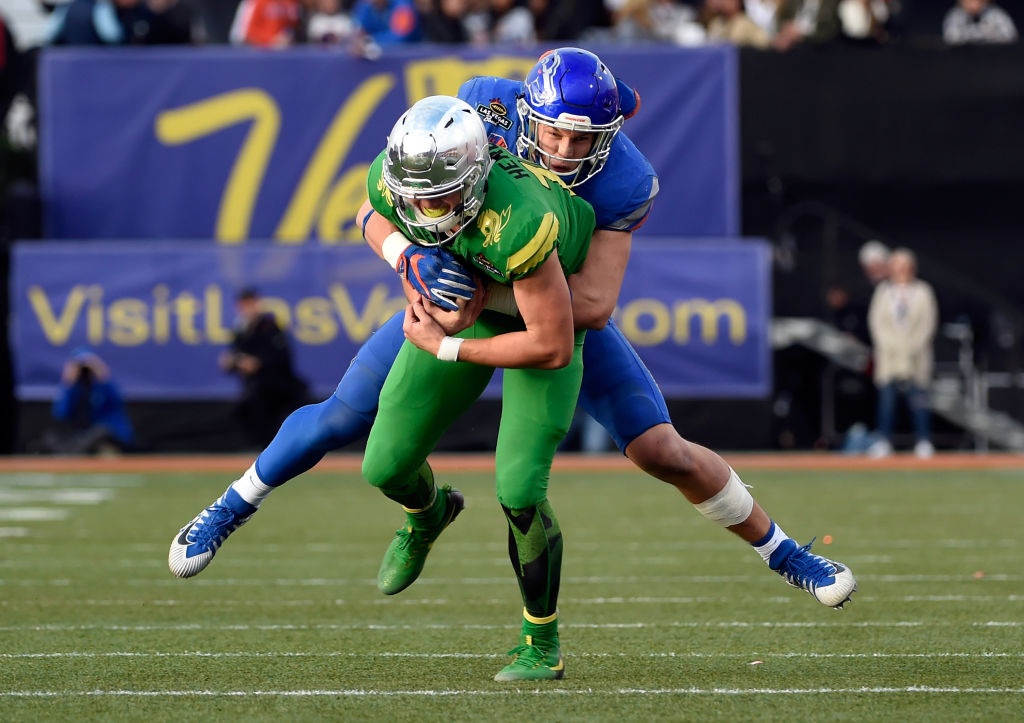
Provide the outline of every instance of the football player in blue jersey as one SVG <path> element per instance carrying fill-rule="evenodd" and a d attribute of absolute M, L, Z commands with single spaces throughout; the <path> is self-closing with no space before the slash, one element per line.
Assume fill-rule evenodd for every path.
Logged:
<path fill-rule="evenodd" d="M 620 129 L 640 104 L 635 91 L 617 80 L 595 54 L 576 48 L 562 48 L 544 55 L 521 82 L 491 77 L 474 78 L 460 87 L 459 96 L 481 114 L 491 141 L 551 170 L 594 207 L 597 224 L 586 260 L 579 272 L 569 277 L 575 326 L 589 331 L 584 344 L 584 376 L 578 404 L 608 430 L 621 451 L 643 471 L 678 488 L 699 513 L 750 543 L 772 570 L 825 605 L 840 609 L 857 587 L 849 567 L 815 554 L 788 537 L 755 501 L 735 472 L 717 453 L 681 438 L 671 423 L 663 396 L 649 372 L 611 318 L 629 257 L 632 232 L 645 221 L 658 190 L 657 177 L 649 163 Z M 169 567 L 177 577 L 191 577 L 206 567 L 223 541 L 252 515 L 273 489 L 314 466 L 326 453 L 365 436 L 376 414 L 379 392 L 403 341 L 403 313 L 398 313 L 362 346 L 333 395 L 323 402 L 301 408 L 286 419 L 274 440 L 224 494 L 181 529 L 170 545 Z M 474 293 L 465 267 L 442 247 L 426 248 L 413 244 L 366 203 L 358 214 L 367 242 L 422 296 L 445 310 L 456 311 Z M 494 287 L 487 302 L 490 308 L 515 314 L 514 300 Z M 409 274 L 409 255 L 418 254 L 417 274 Z"/>

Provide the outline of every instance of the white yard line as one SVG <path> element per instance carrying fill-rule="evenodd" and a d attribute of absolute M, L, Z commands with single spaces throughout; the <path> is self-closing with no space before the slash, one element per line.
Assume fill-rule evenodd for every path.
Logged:
<path fill-rule="evenodd" d="M 0 488 L 33 487 L 65 487 L 71 485 L 79 487 L 91 487 L 95 486 L 110 487 L 135 487 L 143 483 L 143 478 L 138 476 L 94 474 L 84 475 L 62 475 L 43 473 L 25 473 L 21 474 L 0 474 Z"/>
<path fill-rule="evenodd" d="M 110 500 L 115 494 L 114 490 L 102 488 L 87 489 L 83 488 L 67 488 L 45 489 L 15 490 L 0 488 L 0 504 L 27 504 L 38 503 L 61 504 L 80 504 L 85 505 L 98 504 Z"/>
<path fill-rule="evenodd" d="M 259 652 L 207 652 L 197 651 L 175 652 L 130 652 L 126 651 L 100 652 L 67 651 L 42 653 L 0 653 L 0 659 L 99 658 L 284 658 L 403 658 L 426 659 L 505 659 L 506 654 L 461 653 L 368 652 L 362 653 L 340 652 L 293 652 L 281 651 Z M 800 652 L 776 653 L 714 653 L 692 652 L 636 653 L 575 653 L 567 652 L 565 658 L 584 658 L 718 659 L 874 659 L 1024 659 L 1024 653 L 1008 653 L 986 652 L 979 653 L 947 652 L 919 653 L 816 653 Z"/>
<path fill-rule="evenodd" d="M 70 518 L 70 511 L 62 508 L 22 507 L 11 507 L 9 508 L 0 508 L 0 522 L 26 522 L 49 521 L 61 521 Z"/>
<path fill-rule="evenodd" d="M 718 696 L 782 695 L 789 696 L 835 694 L 876 695 L 909 694 L 1024 694 L 1024 687 L 1008 688 L 941 687 L 916 686 L 894 687 L 808 688 L 758 688 L 740 689 L 718 688 L 670 688 L 648 689 L 624 688 L 603 690 L 590 688 L 574 689 L 553 686 L 542 688 L 472 689 L 404 690 L 346 689 L 332 690 L 98 690 L 84 691 L 66 690 L 14 691 L 0 692 L 0 697 L 27 697 L 48 698 L 71 697 L 248 697 L 439 697 L 472 695 L 477 696 L 503 696 L 524 694 L 563 696 L 662 696 L 695 695 Z"/>
<path fill-rule="evenodd" d="M 178 606 L 193 607 L 201 604 L 203 608 L 266 607 L 365 606 L 395 605 L 434 607 L 444 605 L 460 605 L 469 607 L 487 605 L 508 605 L 508 598 L 461 599 L 389 599 L 357 600 L 333 599 L 228 599 L 204 600 L 200 603 L 193 599 L 84 599 L 75 601 L 75 606 L 110 607 L 139 607 L 143 606 L 172 607 Z M 1004 595 L 866 596 L 858 594 L 855 601 L 862 603 L 914 603 L 918 602 L 937 603 L 1024 602 L 1024 595 Z M 703 605 L 735 602 L 733 597 L 655 597 L 561 598 L 563 604 L 593 605 L 644 604 L 686 604 Z M 758 603 L 793 604 L 805 600 L 794 592 L 793 596 L 764 597 Z M 40 602 L 35 599 L 20 602 L 0 601 L 0 604 L 38 607 Z M 0 561 L 0 567 L 29 567 L 22 561 Z M 65 605 L 67 601 L 59 600 L 53 604 Z"/>
<path fill-rule="evenodd" d="M 141 478 L 127 478 L 104 475 L 78 476 L 62 476 L 46 474 L 0 475 L 0 522 L 46 522 L 67 520 L 72 514 L 71 510 L 58 507 L 26 505 L 94 505 L 108 502 L 116 496 L 116 488 L 138 486 Z M 0 538 L 25 537 L 31 535 L 31 527 L 0 527 Z M 18 551 L 23 553 L 35 549 L 43 549 L 43 546 L 24 546 Z"/>
<path fill-rule="evenodd" d="M 218 578 L 208 577 L 191 579 L 185 582 L 168 576 L 158 578 L 135 577 L 110 581 L 122 587 L 179 587 L 183 585 L 194 587 L 322 587 L 367 586 L 376 582 L 368 578 Z M 704 575 L 652 576 L 606 576 L 562 577 L 563 585 L 638 584 L 709 584 L 746 583 L 779 585 L 778 577 L 765 570 L 762 574 L 708 576 Z M 980 576 L 973 574 L 858 575 L 859 582 L 954 582 L 973 583 L 980 579 L 990 582 L 1024 582 L 1024 574 L 987 573 Z M 509 577 L 471 577 L 433 578 L 427 577 L 417 579 L 417 586 L 508 586 Z M 49 579 L 19 580 L 21 586 L 47 586 L 53 584 Z"/>
<path fill-rule="evenodd" d="M 520 625 L 474 624 L 450 625 L 446 624 L 389 625 L 377 624 L 246 624 L 218 625 L 187 624 L 93 625 L 53 625 L 0 626 L 0 632 L 46 632 L 101 631 L 136 632 L 165 631 L 262 631 L 273 632 L 286 631 L 355 630 L 378 631 L 457 630 L 518 630 Z M 980 628 L 1023 627 L 1024 621 L 975 621 L 960 623 L 941 621 L 926 622 L 916 621 L 875 621 L 826 623 L 822 622 L 734 621 L 710 622 L 681 622 L 659 623 L 636 622 L 616 623 L 560 623 L 560 628 L 571 629 L 610 630 L 677 628 L 844 628 L 934 628 L 966 626 Z"/>
<path fill-rule="evenodd" d="M 874 552 L 841 555 L 844 559 L 861 561 L 897 557 L 890 554 L 893 548 L 914 549 L 952 548 L 973 549 L 1001 549 L 1012 550 L 1024 546 L 1024 541 L 1013 539 L 942 539 L 936 540 L 908 540 L 885 543 L 884 550 L 874 543 L 852 541 L 836 546 L 835 550 L 869 550 Z M 287 544 L 261 543 L 252 540 L 258 533 L 252 532 L 246 540 L 246 559 L 236 559 L 234 563 L 266 567 L 268 561 L 262 556 L 271 553 L 283 553 L 284 559 L 290 560 L 300 553 L 336 555 L 339 551 L 377 549 L 379 542 L 347 540 L 340 537 L 337 541 Z M 596 552 L 612 550 L 617 553 L 649 550 L 655 546 L 659 551 L 672 550 L 699 550 L 744 551 L 741 541 L 728 539 L 720 542 L 693 541 L 683 542 L 665 540 L 647 543 L 631 542 L 619 544 L 613 543 L 597 543 L 573 541 L 571 549 L 577 552 Z M 446 550 L 476 553 L 472 559 L 486 559 L 498 554 L 503 564 L 507 564 L 507 543 L 465 542 L 445 541 Z M 119 545 L 120 554 L 137 553 L 145 557 L 166 552 L 167 544 L 161 542 L 132 542 Z M 18 547 L 23 552 L 49 552 L 57 543 L 26 543 Z M 175 520 L 166 534 L 169 540 L 184 520 Z M 685 565 L 686 559 L 675 559 L 678 564 Z"/>

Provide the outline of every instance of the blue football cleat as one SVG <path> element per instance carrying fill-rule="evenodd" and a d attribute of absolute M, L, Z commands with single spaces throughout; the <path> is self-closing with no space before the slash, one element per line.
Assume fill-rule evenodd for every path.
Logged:
<path fill-rule="evenodd" d="M 210 562 L 218 549 L 230 534 L 250 519 L 252 513 L 244 514 L 231 509 L 225 502 L 225 496 L 222 496 L 182 528 L 171 544 L 168 557 L 168 564 L 171 571 L 175 576 L 183 578 L 191 577 L 202 571 Z"/>
<path fill-rule="evenodd" d="M 820 603 L 840 610 L 858 588 L 852 572 L 845 565 L 809 552 L 814 540 L 802 547 L 789 538 L 782 543 L 772 556 L 770 567 L 781 575 L 788 584 L 806 590 Z"/>

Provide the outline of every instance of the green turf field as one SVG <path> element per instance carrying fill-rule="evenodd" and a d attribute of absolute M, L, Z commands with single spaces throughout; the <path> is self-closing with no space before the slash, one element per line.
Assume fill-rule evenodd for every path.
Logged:
<path fill-rule="evenodd" d="M 166 567 L 167 546 L 175 532 L 230 481 L 214 474 L 0 475 L 0 720 L 194 720 L 207 718 L 281 720 L 685 720 L 1016 721 L 1024 719 L 1024 540 L 1024 472 L 763 472 L 740 470 L 758 499 L 789 533 L 803 542 L 818 534 L 815 549 L 850 564 L 861 588 L 842 612 L 822 607 L 803 591 L 787 587 L 745 544 L 697 515 L 676 491 L 634 472 L 556 472 L 550 493 L 565 536 L 565 556 L 560 611 L 567 672 L 565 681 L 515 687 L 490 680 L 516 642 L 521 607 L 507 558 L 505 526 L 487 474 L 448 475 L 467 496 L 467 510 L 437 543 L 421 580 L 396 598 L 380 596 L 374 584 L 380 557 L 401 517 L 394 506 L 354 475 L 311 473 L 274 494 L 250 523 L 231 538 L 208 569 L 192 580 L 173 579 Z"/>

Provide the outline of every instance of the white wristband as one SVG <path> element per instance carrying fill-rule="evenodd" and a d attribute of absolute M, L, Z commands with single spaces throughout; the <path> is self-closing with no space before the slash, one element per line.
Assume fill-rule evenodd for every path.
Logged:
<path fill-rule="evenodd" d="M 410 241 L 402 234 L 396 231 L 388 235 L 382 244 L 381 251 L 383 258 L 390 264 L 393 269 L 397 267 L 398 261 L 405 249 L 412 245 Z"/>
<path fill-rule="evenodd" d="M 456 362 L 458 358 L 459 351 L 464 339 L 456 337 L 446 336 L 441 341 L 436 357 L 441 361 Z"/>

